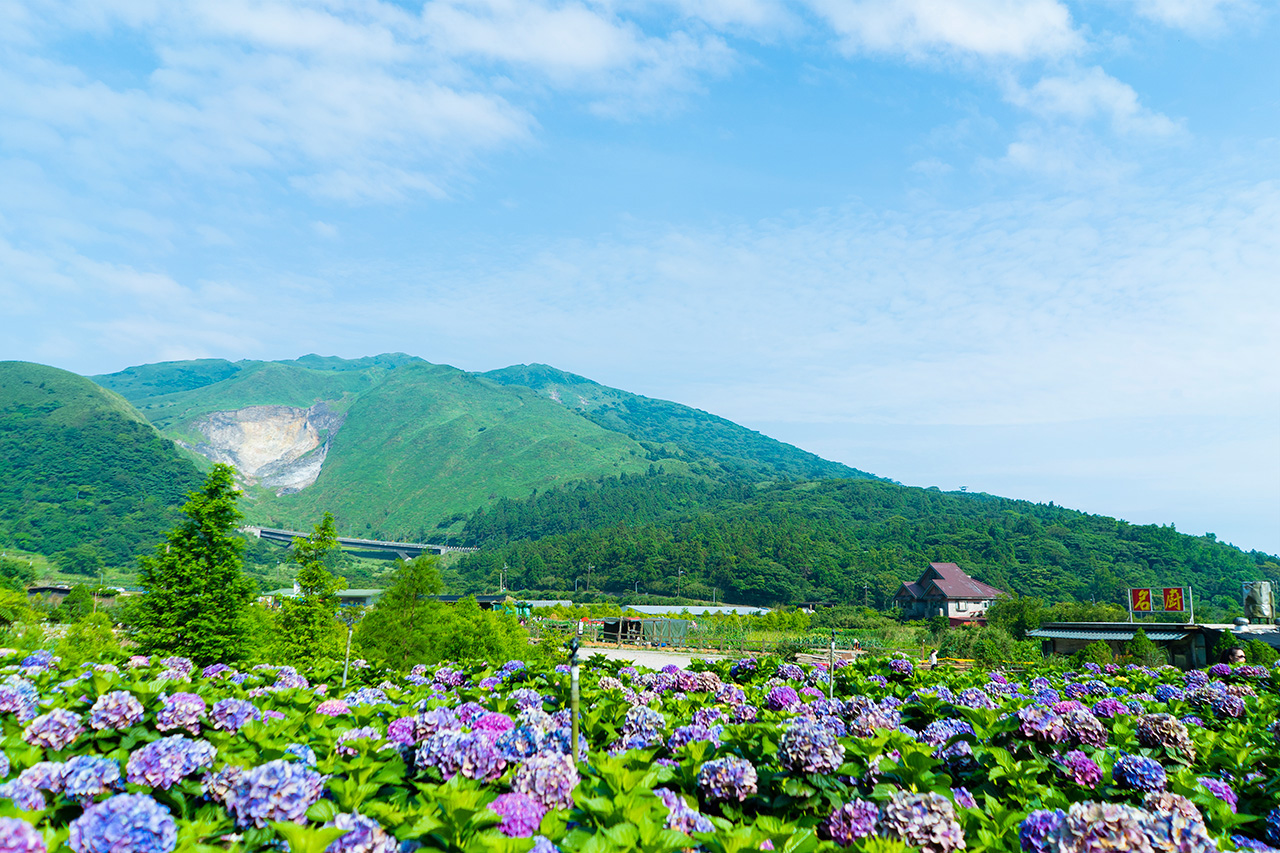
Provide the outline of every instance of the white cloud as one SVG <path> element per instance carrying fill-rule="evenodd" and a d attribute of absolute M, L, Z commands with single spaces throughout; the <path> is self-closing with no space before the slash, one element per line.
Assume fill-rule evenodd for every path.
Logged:
<path fill-rule="evenodd" d="M 1134 89 L 1095 66 L 1085 70 L 1078 70 L 1066 75 L 1045 77 L 1029 89 L 1014 86 L 1006 93 L 1009 101 L 1042 117 L 1082 123 L 1098 118 L 1106 120 L 1117 133 L 1151 136 L 1173 136 L 1181 130 L 1181 126 L 1167 117 L 1142 106 Z"/>
<path fill-rule="evenodd" d="M 1251 19 L 1261 12 L 1254 0 L 1132 0 L 1135 11 L 1141 16 L 1168 26 L 1196 34 L 1214 33 L 1219 31 L 1230 22 Z"/>
<path fill-rule="evenodd" d="M 1040 57 L 1055 57 L 1076 52 L 1083 46 L 1083 38 L 1073 26 L 1068 8 L 1057 0 L 808 0 L 813 9 L 830 23 L 849 52 L 865 51 L 905 55 L 916 58 L 938 54 L 987 59 L 1027 60 Z"/>

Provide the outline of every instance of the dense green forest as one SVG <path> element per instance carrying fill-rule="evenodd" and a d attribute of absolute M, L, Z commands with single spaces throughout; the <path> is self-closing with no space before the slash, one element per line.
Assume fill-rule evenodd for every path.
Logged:
<path fill-rule="evenodd" d="M 1171 526 L 1140 525 L 1054 506 L 970 493 L 948 493 L 861 479 L 763 485 L 723 484 L 668 478 L 654 468 L 648 476 L 613 478 L 498 503 L 467 518 L 466 540 L 487 549 L 461 561 L 456 568 L 472 585 L 484 586 L 505 563 L 511 588 L 564 590 L 589 580 L 594 589 L 672 594 L 711 599 L 715 589 L 722 600 L 756 605 L 818 600 L 886 606 L 901 581 L 917 578 L 930 561 L 954 561 L 976 577 L 1004 590 L 1047 599 L 1123 603 L 1126 586 L 1190 584 L 1201 602 L 1228 609 L 1238 602 L 1241 580 L 1269 579 L 1280 583 L 1280 561 L 1270 554 L 1246 553 L 1212 538 L 1181 535 Z"/>
<path fill-rule="evenodd" d="M 92 576 L 103 565 L 133 565 L 135 555 L 151 550 L 174 520 L 185 493 L 198 485 L 201 477 L 194 464 L 134 412 L 125 401 L 81 377 L 54 368 L 18 362 L 0 363 L 0 547 L 20 548 L 49 555 L 65 570 Z"/>

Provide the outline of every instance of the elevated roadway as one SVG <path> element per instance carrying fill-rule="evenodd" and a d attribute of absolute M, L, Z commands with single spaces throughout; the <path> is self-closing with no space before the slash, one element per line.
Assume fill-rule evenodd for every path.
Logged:
<path fill-rule="evenodd" d="M 393 553 L 404 559 L 408 560 L 426 553 L 439 555 L 449 553 L 472 553 L 479 549 L 474 548 L 427 543 L 412 543 L 345 537 L 338 537 L 337 541 L 344 550 L 361 551 L 379 551 Z M 298 538 L 306 538 L 309 534 L 297 531 L 261 527 L 250 526 L 240 528 L 246 534 L 287 546 Z"/>

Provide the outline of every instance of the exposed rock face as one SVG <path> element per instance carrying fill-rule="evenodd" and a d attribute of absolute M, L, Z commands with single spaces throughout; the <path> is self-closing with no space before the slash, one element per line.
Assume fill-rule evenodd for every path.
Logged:
<path fill-rule="evenodd" d="M 331 441 L 342 425 L 345 418 L 322 402 L 308 409 L 285 406 L 255 406 L 233 411 L 209 413 L 192 425 L 207 439 L 192 449 L 216 462 L 231 464 L 246 481 L 275 489 L 279 495 L 296 492 L 314 483 L 320 472 Z"/>

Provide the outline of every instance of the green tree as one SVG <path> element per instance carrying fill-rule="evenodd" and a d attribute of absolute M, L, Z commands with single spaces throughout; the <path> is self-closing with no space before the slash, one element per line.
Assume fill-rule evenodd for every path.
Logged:
<path fill-rule="evenodd" d="M 987 625 L 1003 629 L 1019 642 L 1025 639 L 1028 631 L 1040 628 L 1047 615 L 1044 608 L 1044 601 L 1038 598 L 1013 595 L 999 598 L 989 607 L 986 613 Z"/>
<path fill-rule="evenodd" d="M 159 546 L 153 556 L 140 558 L 140 581 L 146 591 L 132 611 L 134 638 L 140 652 L 174 654 L 188 657 L 200 664 L 237 661 L 245 656 L 243 613 L 254 597 L 254 584 L 242 571 L 241 551 L 244 541 L 235 533 L 241 514 L 235 505 L 240 492 L 235 489 L 232 467 L 220 464 L 214 466 L 200 490 L 190 493 L 182 511 L 186 518 L 168 534 L 166 544 Z"/>
<path fill-rule="evenodd" d="M 35 573 L 30 561 L 0 555 L 0 585 L 24 593 L 27 586 L 35 581 Z"/>
<path fill-rule="evenodd" d="M 1133 658 L 1135 662 L 1145 666 L 1158 666 L 1168 663 L 1168 658 L 1165 652 L 1153 642 L 1148 637 L 1142 628 L 1138 628 L 1133 638 L 1126 646 L 1126 653 Z"/>
<path fill-rule="evenodd" d="M 55 612 L 59 621 L 70 624 L 79 622 L 95 610 L 93 594 L 88 587 L 83 584 L 76 584 L 64 598 Z"/>
<path fill-rule="evenodd" d="M 55 556 L 54 561 L 59 568 L 64 572 L 92 577 L 97 577 L 105 566 L 105 560 L 100 550 L 92 544 L 86 543 L 79 543 L 73 547 L 60 552 Z"/>
<path fill-rule="evenodd" d="M 438 616 L 441 605 L 433 599 L 442 589 L 437 557 L 424 555 L 407 562 L 399 559 L 392 585 L 365 616 L 356 631 L 355 642 L 367 659 L 399 669 L 409 668 L 412 664 L 426 661 L 429 657 L 427 624 Z"/>
<path fill-rule="evenodd" d="M 1086 646 L 1074 655 L 1077 665 L 1090 662 L 1100 665 L 1113 663 L 1113 655 L 1110 647 L 1105 641 L 1099 640 Z"/>
<path fill-rule="evenodd" d="M 280 616 L 281 639 L 280 648 L 286 659 L 297 663 L 310 663 L 327 658 L 333 658 L 341 655 L 341 642 L 335 617 L 338 606 L 338 593 L 346 584 L 331 573 L 326 564 L 340 551 L 333 516 L 327 512 L 309 537 L 295 539 L 290 554 L 290 560 L 298 566 L 296 581 L 299 591 L 297 598 L 283 600 Z"/>

